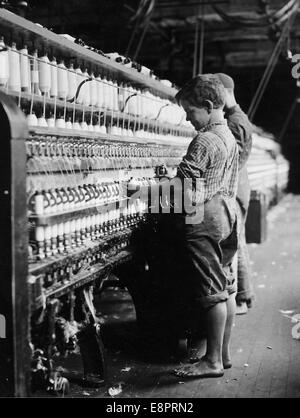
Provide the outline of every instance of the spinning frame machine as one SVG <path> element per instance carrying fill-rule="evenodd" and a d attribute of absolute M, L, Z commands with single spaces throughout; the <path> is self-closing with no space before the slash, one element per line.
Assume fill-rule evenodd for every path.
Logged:
<path fill-rule="evenodd" d="M 155 187 L 157 167 L 165 166 L 172 177 L 194 134 L 193 128 L 186 122 L 183 110 L 174 103 L 175 89 L 169 83 L 160 81 L 145 67 L 138 68 L 120 57 L 115 62 L 113 54 L 109 57 L 66 39 L 1 8 L 0 13 L 0 85 L 2 147 L 1 160 L 1 202 L 5 215 L 2 219 L 1 255 L 0 313 L 5 322 L 5 333 L 0 340 L 0 361 L 1 365 L 0 392 L 7 395 L 25 396 L 35 389 L 63 390 L 65 382 L 53 368 L 53 355 L 67 353 L 79 345 L 83 362 L 83 381 L 100 386 L 105 378 L 105 358 L 99 323 L 93 305 L 93 292 L 101 290 L 115 269 L 132 262 L 134 254 L 130 244 L 132 234 L 147 222 L 148 201 L 140 196 L 133 201 L 128 190 L 136 191 L 141 187 Z M 286 182 L 287 164 L 282 160 L 276 170 L 276 180 L 282 189 Z"/>
<path fill-rule="evenodd" d="M 53 33 L 2 8 L 0 12 L 1 42 L 1 127 L 4 145 L 1 168 L 3 185 L 1 195 L 5 214 L 1 244 L 2 251 L 1 313 L 6 320 L 6 338 L 0 339 L 2 362 L 7 368 L 2 376 L 1 392 L 23 396 L 32 389 L 58 389 L 59 381 L 53 367 L 53 354 L 64 354 L 79 344 L 83 362 L 83 381 L 93 384 L 102 384 L 105 377 L 105 362 L 99 322 L 95 314 L 93 303 L 94 290 L 100 291 L 113 269 L 132 260 L 131 235 L 144 222 L 148 206 L 142 198 L 131 199 L 128 192 L 155 184 L 155 167 L 163 165 L 173 174 L 194 133 L 181 108 L 174 103 L 175 89 L 155 79 L 149 70 L 143 67 L 143 73 Z M 60 345 L 56 338 L 59 332 L 63 337 Z"/>

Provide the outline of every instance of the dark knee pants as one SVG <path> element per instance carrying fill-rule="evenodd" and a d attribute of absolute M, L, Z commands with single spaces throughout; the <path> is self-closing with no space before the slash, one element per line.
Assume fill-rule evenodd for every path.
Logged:
<path fill-rule="evenodd" d="M 187 300 L 194 306 L 198 306 L 202 309 L 207 309 L 220 302 L 226 301 L 232 293 L 236 292 L 236 281 L 231 268 L 231 264 L 234 256 L 237 250 L 237 228 L 235 200 L 227 198 L 220 194 L 218 194 L 210 201 L 204 204 L 203 222 L 195 224 L 186 224 L 184 216 L 172 216 L 171 236 L 173 236 L 173 243 L 178 248 L 177 255 L 178 259 L 173 261 L 178 267 L 175 272 L 181 276 L 182 283 L 185 287 Z"/>

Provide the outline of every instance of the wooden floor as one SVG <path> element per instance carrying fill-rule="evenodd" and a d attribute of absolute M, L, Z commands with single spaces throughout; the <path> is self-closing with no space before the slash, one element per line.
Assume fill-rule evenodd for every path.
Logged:
<path fill-rule="evenodd" d="M 232 350 L 233 368 L 225 372 L 224 377 L 216 379 L 198 379 L 190 381 L 183 381 L 172 375 L 172 371 L 177 365 L 170 362 L 151 362 L 143 360 L 139 348 L 133 308 L 130 298 L 126 292 L 112 289 L 107 291 L 101 306 L 102 313 L 106 319 L 107 342 L 109 361 L 109 380 L 104 388 L 96 389 L 82 388 L 72 384 L 69 396 L 94 397 L 109 397 L 109 388 L 117 388 L 123 390 L 115 397 L 145 398 L 149 397 L 164 398 L 248 397 L 255 398 L 300 397 L 300 323 L 294 315 L 300 314 L 300 196 L 286 196 L 282 202 L 269 213 L 268 241 L 260 245 L 249 245 L 252 262 L 253 278 L 256 296 L 255 304 L 247 315 L 236 316 L 232 342 Z"/>

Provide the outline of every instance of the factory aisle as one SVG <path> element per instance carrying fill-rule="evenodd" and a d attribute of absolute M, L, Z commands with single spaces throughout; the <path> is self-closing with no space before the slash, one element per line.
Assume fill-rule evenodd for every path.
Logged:
<path fill-rule="evenodd" d="M 268 215 L 269 220 L 268 239 L 263 245 L 250 245 L 256 300 L 254 306 L 247 315 L 236 316 L 232 345 L 233 368 L 225 372 L 224 377 L 218 379 L 190 380 L 183 381 L 171 374 L 176 365 L 154 363 L 137 360 L 138 354 L 135 347 L 134 322 L 132 305 L 125 295 L 113 304 L 114 318 L 112 330 L 116 337 L 113 349 L 109 349 L 110 353 L 109 367 L 110 381 L 106 388 L 69 394 L 75 396 L 109 396 L 108 388 L 117 388 L 120 393 L 115 397 L 155 397 L 159 398 L 210 397 L 260 397 L 264 398 L 289 397 L 300 397 L 300 323 L 296 323 L 300 315 L 300 196 L 287 195 Z M 121 310 L 116 314 L 118 303 Z"/>

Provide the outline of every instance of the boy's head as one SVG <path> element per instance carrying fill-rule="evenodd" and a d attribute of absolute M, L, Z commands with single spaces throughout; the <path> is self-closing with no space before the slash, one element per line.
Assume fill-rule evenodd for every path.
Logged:
<path fill-rule="evenodd" d="M 235 86 L 234 81 L 231 77 L 224 73 L 217 73 L 215 75 L 223 85 L 225 89 L 225 108 L 229 108 L 235 105 L 236 105 L 236 101 L 234 93 L 234 90 Z"/>
<path fill-rule="evenodd" d="M 182 105 L 187 115 L 186 119 L 192 123 L 196 130 L 198 130 L 210 123 L 215 114 L 219 114 L 224 108 L 226 95 L 224 86 L 218 78 L 212 74 L 206 74 L 204 75 L 198 75 L 185 84 L 181 90 L 177 93 L 176 98 L 177 102 Z"/>

